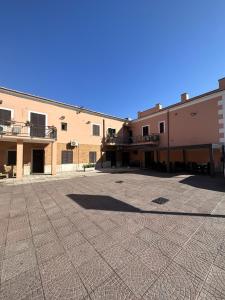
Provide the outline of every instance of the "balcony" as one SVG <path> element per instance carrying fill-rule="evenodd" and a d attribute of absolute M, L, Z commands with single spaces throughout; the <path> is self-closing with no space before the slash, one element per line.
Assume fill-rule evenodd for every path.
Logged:
<path fill-rule="evenodd" d="M 125 137 L 113 136 L 109 136 L 105 138 L 105 144 L 108 145 L 130 145 L 147 144 L 158 145 L 160 138 L 159 134 L 149 134 L 151 135 L 144 136 L 138 135 L 140 136 Z"/>
<path fill-rule="evenodd" d="M 0 119 L 0 139 L 7 140 L 19 139 L 30 140 L 40 141 L 55 140 L 57 139 L 57 129 L 53 126 L 35 126 L 29 122 L 26 123 L 13 121 L 1 121 Z"/>

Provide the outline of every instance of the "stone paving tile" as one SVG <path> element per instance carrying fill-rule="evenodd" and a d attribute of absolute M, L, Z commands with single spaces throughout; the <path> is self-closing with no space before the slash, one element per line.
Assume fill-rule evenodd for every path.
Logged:
<path fill-rule="evenodd" d="M 8 231 L 13 231 L 26 228 L 27 227 L 29 227 L 29 220 L 28 215 L 25 215 L 23 216 L 12 218 L 9 219 Z"/>
<path fill-rule="evenodd" d="M 217 178 L 181 175 L 169 176 L 154 176 L 143 171 L 138 174 L 127 173 L 121 174 L 106 174 L 102 176 L 78 177 L 65 180 L 49 181 L 43 179 L 38 184 L 33 181 L 25 185 L 0 185 L 0 267 L 2 286 L 18 281 L 20 287 L 20 276 L 35 269 L 37 256 L 41 278 L 46 290 L 45 298 L 64 298 L 101 299 L 125 299 L 142 298 L 142 291 L 146 299 L 206 299 L 224 299 L 224 292 L 225 218 L 189 215 L 182 213 L 211 213 L 224 214 L 225 202 L 225 193 L 224 181 Z M 68 194 L 93 194 L 98 195 L 106 195 L 142 209 L 147 212 L 137 213 L 125 211 L 88 210 L 83 208 L 69 198 Z M 19 295 L 17 299 L 43 299 L 42 290 L 29 288 L 33 293 L 27 293 L 24 287 L 24 294 Z M 156 205 L 150 201 L 159 197 L 167 197 L 170 201 L 164 205 Z M 11 298 L 0 291 L 1 298 Z M 73 285 L 77 286 L 77 295 L 74 290 Z M 120 186 L 115 181 L 124 181 Z M 79 275 L 82 279 L 81 289 Z M 70 274 L 76 274 L 74 279 Z M 84 288 L 83 283 L 90 294 Z M 32 239 L 35 247 L 31 244 Z"/>
<path fill-rule="evenodd" d="M 136 297 L 132 292 L 116 274 L 114 274 L 109 278 L 90 295 L 90 296 L 92 300 L 136 300 L 140 299 Z"/>
<path fill-rule="evenodd" d="M 85 238 L 89 239 L 93 237 L 95 237 L 99 235 L 103 234 L 103 230 L 99 228 L 99 227 L 94 224 L 91 225 L 91 226 L 80 230 L 84 236 Z"/>
<path fill-rule="evenodd" d="M 28 250 L 33 251 L 34 253 L 34 248 L 33 243 L 31 239 L 26 239 L 28 240 L 23 240 L 12 243 L 6 244 L 5 251 L 5 258 L 8 258 L 24 252 Z"/>
<path fill-rule="evenodd" d="M 107 232 L 108 235 L 112 237 L 112 239 L 118 241 L 118 242 L 122 242 L 134 236 L 127 230 L 120 226 L 121 227 L 118 227 L 114 228 Z"/>
<path fill-rule="evenodd" d="M 31 232 L 30 227 L 26 227 L 22 229 L 21 229 L 8 232 L 7 237 L 7 243 L 14 243 L 18 241 L 27 239 L 31 238 Z"/>
<path fill-rule="evenodd" d="M 91 259 L 87 262 L 83 264 L 79 267 L 77 269 L 78 273 L 82 280 L 89 293 L 93 291 L 108 278 L 113 274 L 113 271 L 100 256 Z"/>
<path fill-rule="evenodd" d="M 52 224 L 54 228 L 58 228 L 66 226 L 70 224 L 71 223 L 68 218 L 64 217 L 58 219 L 52 220 Z"/>
<path fill-rule="evenodd" d="M 107 219 L 99 223 L 98 224 L 98 225 L 102 230 L 107 231 L 112 229 L 118 226 L 116 225 L 118 224 L 116 224 L 109 219 Z"/>
<path fill-rule="evenodd" d="M 172 262 L 171 259 L 166 256 L 158 249 L 153 246 L 150 246 L 147 250 L 143 251 L 140 256 L 140 259 L 144 265 L 148 267 L 148 269 L 158 275 Z"/>
<path fill-rule="evenodd" d="M 169 299 L 173 300 L 182 299 L 187 299 L 194 300 L 198 294 L 201 288 L 203 283 L 200 279 L 184 269 L 175 263 L 172 263 L 161 275 L 153 284 L 144 296 L 143 299 L 165 300 Z"/>
<path fill-rule="evenodd" d="M 32 235 L 34 236 L 45 232 L 48 231 L 52 230 L 52 226 L 50 222 L 49 221 L 45 221 L 47 222 L 35 223 L 31 225 Z"/>
<path fill-rule="evenodd" d="M 92 245 L 100 252 L 112 247 L 114 245 L 118 242 L 108 235 L 103 233 L 103 234 L 97 236 L 90 239 L 89 240 Z"/>
<path fill-rule="evenodd" d="M 61 240 L 68 236 L 69 235 L 73 234 L 76 230 L 76 228 L 74 224 L 70 223 L 65 226 L 54 228 L 59 239 Z"/>
<path fill-rule="evenodd" d="M 206 280 L 205 279 L 210 269 L 212 262 L 205 260 L 204 260 L 198 256 L 193 252 L 189 252 L 185 250 L 183 250 L 175 257 L 174 261 L 181 266 L 190 272 L 194 275 L 198 277 L 202 280 Z"/>
<path fill-rule="evenodd" d="M 35 267 L 37 263 L 35 255 L 33 251 L 28 250 L 22 253 L 12 257 L 3 260 L 2 267 L 2 271 L 1 282 L 3 282 L 12 278 L 26 271 Z"/>
<path fill-rule="evenodd" d="M 64 253 L 64 249 L 63 249 L 62 245 L 61 245 L 57 242 L 50 242 L 38 248 L 36 248 L 37 259 L 38 259 L 39 264 L 43 264 L 46 261 L 50 259 L 55 256 L 57 256 Z"/>
<path fill-rule="evenodd" d="M 132 238 L 127 239 L 123 242 L 120 243 L 120 246 L 124 248 L 132 254 L 134 255 L 138 255 L 140 256 L 143 252 L 147 250 L 149 246 L 149 244 L 140 239 L 135 237 L 130 237 Z"/>
<path fill-rule="evenodd" d="M 48 282 L 54 280 L 60 276 L 62 276 L 69 272 L 71 272 L 74 270 L 73 266 L 71 262 L 65 254 L 63 254 L 58 256 L 57 256 L 39 265 L 41 277 L 43 282 Z"/>
<path fill-rule="evenodd" d="M 63 300 L 72 299 L 76 300 L 83 299 L 87 294 L 87 292 L 78 275 L 75 271 L 73 272 L 69 272 L 64 275 L 57 278 L 56 279 L 46 283 L 45 281 L 44 286 L 44 290 L 46 299 L 50 299 L 54 300 L 56 299 Z"/>
<path fill-rule="evenodd" d="M 121 267 L 117 272 L 117 273 L 121 279 L 122 278 L 124 282 L 137 297 L 143 296 L 144 294 L 155 280 L 157 278 L 156 274 L 155 274 L 144 265 L 140 260 L 136 259 L 134 259 L 124 266 Z"/>
<path fill-rule="evenodd" d="M 70 235 L 66 236 L 62 241 L 64 248 L 68 250 L 69 249 L 79 245 L 87 241 L 85 239 L 80 232 L 75 232 Z"/>
<path fill-rule="evenodd" d="M 52 230 L 48 231 L 47 231 L 34 236 L 33 239 L 35 247 L 41 247 L 48 243 L 53 242 L 57 242 L 58 239 L 56 233 Z"/>
<path fill-rule="evenodd" d="M 225 299 L 225 270 L 221 269 L 216 266 L 213 266 L 210 271 L 208 276 L 203 286 L 202 292 L 201 293 L 199 299 L 204 299 L 204 294 L 208 295 L 212 294 L 214 298 L 211 299 Z"/>
<path fill-rule="evenodd" d="M 201 242 L 193 238 L 182 248 L 189 253 L 198 257 L 203 260 L 205 260 L 209 262 L 210 264 L 214 260 L 218 253 L 217 249 L 213 249 L 207 246 L 207 244 Z"/>
<path fill-rule="evenodd" d="M 111 248 L 102 252 L 102 256 L 113 269 L 121 268 L 122 266 L 127 264 L 134 259 L 134 256 L 131 254 L 126 250 L 118 245 L 116 245 Z"/>
<path fill-rule="evenodd" d="M 148 229 L 144 229 L 138 233 L 138 237 L 139 237 L 144 241 L 145 241 L 152 245 L 160 251 L 162 252 L 162 254 L 171 258 L 172 258 L 181 250 L 181 246 L 180 246 L 177 244 L 164 237 L 163 237 L 157 233 L 152 231 Z"/>
<path fill-rule="evenodd" d="M 5 281 L 1 286 L 0 291 L 0 299 L 3 300 L 20 300 L 25 299 L 44 300 L 44 298 L 41 281 L 40 278 L 39 272 L 36 268 L 28 271 L 26 271 L 16 276 L 10 280 Z"/>
<path fill-rule="evenodd" d="M 225 270 L 225 253 L 223 252 L 218 252 L 218 254 L 214 262 L 214 265 L 224 270 Z"/>
<path fill-rule="evenodd" d="M 79 267 L 79 266 L 98 255 L 98 253 L 90 243 L 86 242 L 74 247 L 67 250 L 67 253 L 70 258 L 72 262 L 75 267 Z"/>

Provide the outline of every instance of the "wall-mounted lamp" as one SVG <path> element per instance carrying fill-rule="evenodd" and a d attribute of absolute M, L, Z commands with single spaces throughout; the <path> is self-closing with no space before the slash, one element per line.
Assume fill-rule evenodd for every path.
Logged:
<path fill-rule="evenodd" d="M 197 115 L 197 112 L 192 112 L 191 115 L 193 117 Z"/>
<path fill-rule="evenodd" d="M 64 120 L 65 118 L 65 116 L 61 116 L 60 119 L 60 120 Z"/>
<path fill-rule="evenodd" d="M 87 121 L 86 124 L 90 124 L 91 122 L 92 121 Z"/>
<path fill-rule="evenodd" d="M 3 100 L 0 100 L 0 104 L 4 103 L 3 102 Z"/>

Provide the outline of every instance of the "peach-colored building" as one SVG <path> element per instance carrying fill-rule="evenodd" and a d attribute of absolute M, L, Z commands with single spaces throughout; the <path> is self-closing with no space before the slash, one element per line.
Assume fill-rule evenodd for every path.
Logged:
<path fill-rule="evenodd" d="M 20 178 L 24 175 L 35 173 L 55 174 L 58 172 L 80 170 L 85 164 L 92 163 L 98 167 L 137 166 L 162 170 L 175 170 L 184 169 L 191 171 L 206 170 L 212 174 L 216 172 L 224 173 L 224 133 L 225 111 L 225 78 L 219 80 L 219 88 L 190 99 L 186 93 L 182 94 L 180 102 L 164 108 L 159 104 L 152 108 L 142 112 L 138 112 L 138 119 L 132 120 L 124 119 L 89 110 L 85 108 L 71 105 L 3 88 L 0 88 L 0 173 L 10 173 Z"/>

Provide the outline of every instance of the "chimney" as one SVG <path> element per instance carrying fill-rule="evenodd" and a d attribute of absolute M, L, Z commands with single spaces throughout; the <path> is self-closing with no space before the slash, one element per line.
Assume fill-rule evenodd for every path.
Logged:
<path fill-rule="evenodd" d="M 188 93 L 184 93 L 182 94 L 181 95 L 181 102 L 185 102 L 189 100 L 189 94 Z"/>
<path fill-rule="evenodd" d="M 219 84 L 219 88 L 220 90 L 224 90 L 225 88 L 225 77 L 223 78 L 222 78 L 218 80 Z"/>
<path fill-rule="evenodd" d="M 157 110 L 161 110 L 162 109 L 162 105 L 159 103 L 155 105 L 155 109 Z"/>

